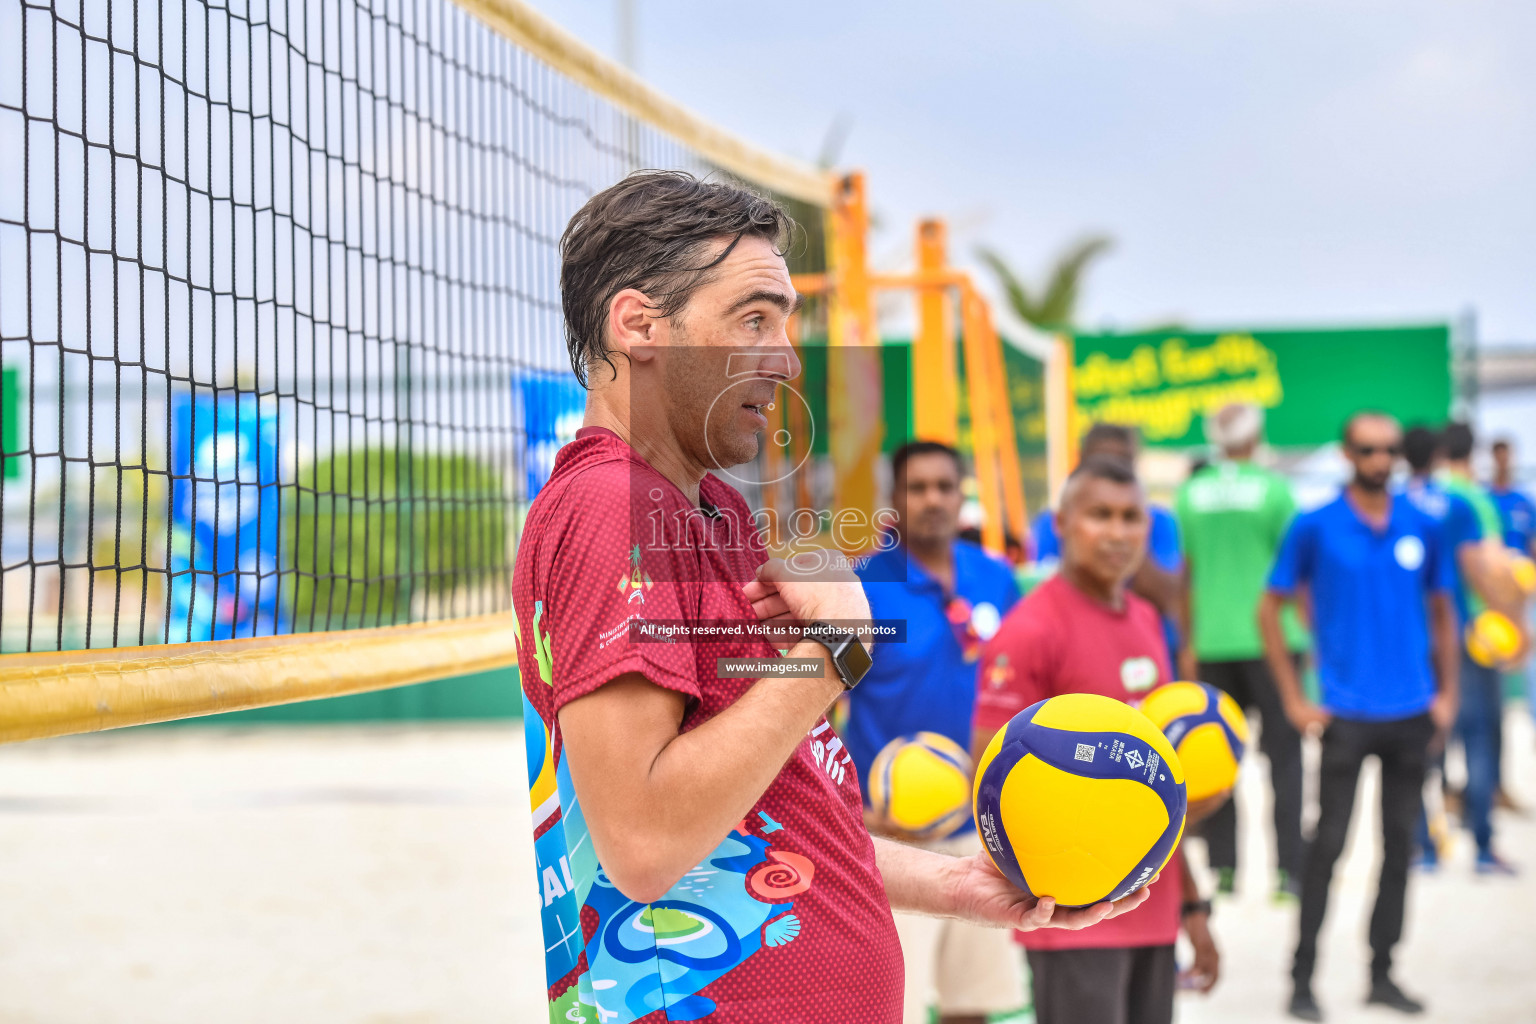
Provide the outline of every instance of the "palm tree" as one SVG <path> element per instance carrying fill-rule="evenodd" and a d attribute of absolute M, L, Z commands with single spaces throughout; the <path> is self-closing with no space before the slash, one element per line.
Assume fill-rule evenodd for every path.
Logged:
<path fill-rule="evenodd" d="M 1036 293 L 1019 278 L 998 252 L 985 247 L 977 248 L 977 256 L 996 276 L 1014 313 L 1023 321 L 1042 330 L 1052 331 L 1071 328 L 1075 318 L 1081 283 L 1087 266 L 1113 246 L 1112 238 L 1101 235 L 1090 235 L 1073 242 L 1056 259 L 1043 289 Z"/>

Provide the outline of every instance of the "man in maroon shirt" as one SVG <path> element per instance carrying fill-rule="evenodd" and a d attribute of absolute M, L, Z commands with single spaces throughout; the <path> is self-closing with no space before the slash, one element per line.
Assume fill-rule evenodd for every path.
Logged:
<path fill-rule="evenodd" d="M 573 219 L 562 241 L 562 294 L 571 364 L 589 392 L 584 429 L 558 455 L 551 478 L 531 506 L 517 554 L 514 593 L 551 1020 L 620 1024 L 707 1019 L 722 1024 L 889 1024 L 901 1019 L 903 971 L 891 907 L 1018 928 L 1085 927 L 1140 903 L 1140 893 L 1118 904 L 1066 911 L 1012 888 L 984 857 L 953 858 L 869 837 L 864 827 L 856 772 L 823 713 L 868 667 L 868 654 L 838 626 L 868 622 L 869 610 L 858 581 L 844 568 L 808 580 L 766 555 L 740 494 L 708 472 L 754 460 L 778 386 L 800 371 L 785 329 L 797 301 L 782 253 L 790 222 L 776 205 L 741 189 L 676 173 L 642 172 L 593 197 Z M 810 677 L 786 677 L 780 652 L 748 628 L 762 622 L 833 626 L 787 651 L 811 665 Z"/>
<path fill-rule="evenodd" d="M 1061 570 L 1012 609 L 982 653 L 974 743 L 978 755 L 1014 715 L 1042 699 L 1065 693 L 1098 693 L 1134 704 L 1170 676 L 1167 648 L 1156 608 L 1126 588 L 1146 552 L 1149 521 L 1145 500 L 1131 466 L 1119 460 L 1100 457 L 1085 460 L 1067 481 L 1055 520 L 1061 544 Z M 1076 932 L 1033 932 L 1021 935 L 1031 969 L 1037 1024 L 1168 1024 L 1172 1019 L 1176 977 L 1174 947 L 1181 921 L 1195 949 L 1195 960 L 1184 981 L 1207 992 L 1217 982 L 1219 958 L 1208 928 L 1209 902 L 1201 901 L 1180 850 L 1160 877 L 1147 887 L 1148 899 L 1138 911 Z M 1189 805 L 1190 823 L 1215 811 L 1227 794 Z"/>

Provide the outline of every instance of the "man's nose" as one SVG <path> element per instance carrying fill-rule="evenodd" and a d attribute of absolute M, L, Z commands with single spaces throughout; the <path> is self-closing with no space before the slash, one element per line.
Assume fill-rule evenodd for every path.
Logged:
<path fill-rule="evenodd" d="M 787 331 L 781 329 L 773 340 L 771 350 L 763 353 L 762 371 L 766 374 L 771 374 L 786 380 L 792 380 L 799 377 L 802 367 L 795 349 L 789 339 Z"/>

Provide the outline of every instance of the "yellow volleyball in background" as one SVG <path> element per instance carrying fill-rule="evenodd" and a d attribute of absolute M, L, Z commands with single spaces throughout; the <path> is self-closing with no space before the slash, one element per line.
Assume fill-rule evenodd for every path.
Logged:
<path fill-rule="evenodd" d="M 882 749 L 873 761 L 869 774 L 869 798 L 871 807 L 905 832 L 927 839 L 944 838 L 959 829 L 969 819 L 972 762 L 968 752 L 942 734 L 925 731 L 893 740 Z"/>
<path fill-rule="evenodd" d="M 992 862 L 1015 885 L 1030 894 L 1053 897 L 1063 906 L 1082 906 L 1125 897 L 1143 886 L 1166 864 L 1182 834 L 1186 809 L 1185 779 L 1178 756 L 1162 732 L 1140 711 L 1112 698 L 1090 694 L 1065 694 L 1041 701 L 1019 713 L 992 739 L 977 765 L 974 799 L 977 827 Z"/>
<path fill-rule="evenodd" d="M 1465 641 L 1468 653 L 1477 664 L 1487 667 L 1496 667 L 1508 663 L 1519 653 L 1521 642 L 1520 630 L 1512 620 L 1500 612 L 1489 609 L 1474 617 L 1465 629 Z"/>
<path fill-rule="evenodd" d="M 1234 788 L 1240 765 L 1251 737 L 1245 715 L 1231 696 L 1206 683 L 1181 681 L 1167 684 L 1151 692 L 1138 707 L 1161 730 L 1176 750 L 1185 773 L 1187 796 L 1190 801 L 1200 800 Z"/>
<path fill-rule="evenodd" d="M 1529 557 L 1522 555 L 1515 555 L 1510 561 L 1510 571 L 1517 585 L 1525 595 L 1530 596 L 1536 593 L 1536 562 Z"/>

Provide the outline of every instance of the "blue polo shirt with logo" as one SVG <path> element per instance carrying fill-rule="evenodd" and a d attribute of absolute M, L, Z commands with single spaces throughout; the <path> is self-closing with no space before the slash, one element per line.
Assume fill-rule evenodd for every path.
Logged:
<path fill-rule="evenodd" d="M 1524 493 L 1515 489 L 1502 490 L 1490 488 L 1489 493 L 1499 512 L 1504 528 L 1504 544 L 1524 554 L 1530 555 L 1533 537 L 1536 537 L 1536 504 Z"/>
<path fill-rule="evenodd" d="M 1020 595 L 1011 568 L 973 543 L 956 540 L 953 551 L 956 595 L 969 604 L 968 629 L 949 620 L 950 597 L 902 545 L 876 555 L 858 572 L 875 619 L 905 620 L 906 642 L 877 644 L 871 669 L 849 696 L 849 716 L 841 735 L 855 765 L 867 800 L 869 766 L 882 748 L 893 739 L 921 731 L 937 732 L 970 750 L 980 644 L 991 637 Z"/>
<path fill-rule="evenodd" d="M 1464 496 L 1448 491 L 1435 480 L 1415 477 L 1407 483 L 1402 493 L 1414 506 L 1439 524 L 1442 539 L 1452 563 L 1452 569 L 1455 579 L 1454 596 L 1459 628 L 1472 618 L 1472 597 L 1456 559 L 1456 553 L 1463 544 L 1481 542 L 1482 528 L 1475 510 Z"/>
<path fill-rule="evenodd" d="M 1291 597 L 1304 585 L 1310 594 L 1322 707 L 1340 719 L 1391 720 L 1419 715 L 1431 705 L 1436 689 L 1431 660 L 1428 596 L 1455 590 L 1455 560 L 1439 524 L 1403 494 L 1393 495 L 1388 522 L 1380 528 L 1366 522 L 1342 493 L 1335 501 L 1294 519 L 1284 539 L 1269 578 L 1269 590 Z"/>

